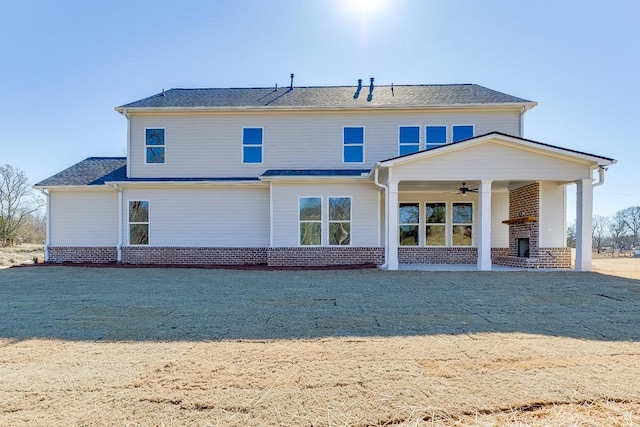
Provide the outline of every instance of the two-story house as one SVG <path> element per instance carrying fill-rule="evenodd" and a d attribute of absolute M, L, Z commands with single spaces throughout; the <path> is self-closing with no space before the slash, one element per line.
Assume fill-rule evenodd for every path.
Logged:
<path fill-rule="evenodd" d="M 536 103 L 473 84 L 376 86 L 371 78 L 370 84 L 336 87 L 174 89 L 115 108 L 127 119 L 127 157 L 89 158 L 35 185 L 46 193 L 48 214 L 46 258 L 49 262 L 109 262 L 165 264 L 266 264 L 270 266 L 308 266 L 373 263 L 394 271 L 404 264 L 473 264 L 480 270 L 491 270 L 492 265 L 570 268 L 570 251 L 566 246 L 566 185 L 577 184 L 577 270 L 590 270 L 593 186 L 603 182 L 605 167 L 615 163 L 613 159 L 524 139 L 523 117 Z M 593 170 L 601 172 L 594 184 Z"/>

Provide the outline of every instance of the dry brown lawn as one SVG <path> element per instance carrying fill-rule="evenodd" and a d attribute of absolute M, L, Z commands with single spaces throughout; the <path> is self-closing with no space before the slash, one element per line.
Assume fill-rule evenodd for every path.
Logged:
<path fill-rule="evenodd" d="M 55 426 L 59 425 L 196 426 L 261 426 L 282 425 L 305 426 L 490 426 L 494 425 L 571 426 L 640 426 L 640 342 L 603 341 L 520 333 L 482 333 L 405 337 L 324 338 L 295 340 L 246 340 L 155 342 L 100 342 L 39 339 L 13 340 L 0 338 L 0 425 Z M 604 274 L 640 279 L 639 258 L 594 261 L 596 270 Z"/>
<path fill-rule="evenodd" d="M 42 245 L 28 244 L 19 245 L 10 247 L 0 247 L 0 269 L 23 264 L 32 264 L 36 258 L 39 262 L 43 262 L 44 254 Z"/>

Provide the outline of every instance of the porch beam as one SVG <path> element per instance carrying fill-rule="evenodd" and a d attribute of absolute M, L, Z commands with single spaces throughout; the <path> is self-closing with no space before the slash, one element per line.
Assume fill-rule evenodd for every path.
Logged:
<path fill-rule="evenodd" d="M 591 271 L 592 255 L 592 229 L 593 207 L 593 188 L 592 179 L 582 179 L 575 182 L 577 186 L 576 215 L 576 250 L 575 271 Z"/>
<path fill-rule="evenodd" d="M 387 268 L 389 270 L 398 270 L 398 257 L 399 235 L 399 226 L 398 187 L 398 181 L 389 180 L 388 185 L 387 199 L 388 209 L 387 231 L 388 235 Z"/>
<path fill-rule="evenodd" d="M 477 245 L 478 247 L 478 253 L 477 268 L 481 271 L 492 271 L 491 246 L 491 236 L 492 232 L 491 221 L 491 201 L 492 181 L 484 181 L 480 181 L 478 195 L 479 229 Z"/>

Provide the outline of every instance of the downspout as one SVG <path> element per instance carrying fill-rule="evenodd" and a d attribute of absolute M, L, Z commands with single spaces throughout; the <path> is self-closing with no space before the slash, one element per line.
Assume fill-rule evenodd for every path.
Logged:
<path fill-rule="evenodd" d="M 45 263 L 49 261 L 49 247 L 51 240 L 51 211 L 50 192 L 45 189 L 40 189 L 43 195 L 45 195 L 46 203 L 46 228 L 44 250 L 44 261 Z"/>
<path fill-rule="evenodd" d="M 122 261 L 122 252 L 123 220 L 123 195 L 122 188 L 117 185 L 119 184 L 113 184 L 114 189 L 118 192 L 118 233 L 117 256 L 117 261 L 120 262 Z"/>
<path fill-rule="evenodd" d="M 380 183 L 378 173 L 380 164 L 377 164 L 374 170 L 374 184 L 378 187 L 383 189 L 385 198 L 385 215 L 384 222 L 385 226 L 384 228 L 385 232 L 384 257 L 384 264 L 381 266 L 382 270 L 387 268 L 388 252 L 388 241 L 389 237 L 388 228 L 388 218 L 389 206 L 388 187 L 385 185 Z"/>
<path fill-rule="evenodd" d="M 527 106 L 523 106 L 519 116 L 520 118 L 520 124 L 519 122 L 520 128 L 520 135 L 519 135 L 522 139 L 524 136 L 524 114 L 528 111 L 528 107 Z"/>
<path fill-rule="evenodd" d="M 126 176 L 128 179 L 131 175 L 130 170 L 130 164 L 129 157 L 131 150 L 131 133 L 130 114 L 129 114 L 127 109 L 124 109 L 123 114 L 126 117 L 127 121 L 127 151 L 126 155 L 127 159 L 126 166 Z"/>
<path fill-rule="evenodd" d="M 606 167 L 599 165 L 598 168 L 599 179 L 598 182 L 592 184 L 593 187 L 599 186 L 605 183 L 605 172 L 607 169 Z"/>

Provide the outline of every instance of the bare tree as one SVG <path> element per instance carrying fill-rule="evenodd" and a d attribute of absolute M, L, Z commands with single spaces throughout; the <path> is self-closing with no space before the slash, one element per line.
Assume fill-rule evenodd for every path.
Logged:
<path fill-rule="evenodd" d="M 602 244 L 607 235 L 609 222 L 608 218 L 600 215 L 595 215 L 593 218 L 592 229 L 593 241 L 595 242 L 597 249 L 597 253 L 601 253 Z"/>
<path fill-rule="evenodd" d="M 28 178 L 24 172 L 7 164 L 0 167 L 0 245 L 5 246 L 14 244 L 20 229 L 33 214 L 40 209 L 42 205 L 42 201 L 36 198 L 29 184 Z"/>
<path fill-rule="evenodd" d="M 624 241 L 626 237 L 627 227 L 623 219 L 620 215 L 616 214 L 609 222 L 609 226 L 608 227 L 611 238 L 614 244 L 614 251 L 612 251 L 612 255 L 615 251 L 616 247 L 620 249 L 624 246 Z"/>
<path fill-rule="evenodd" d="M 640 229 L 640 206 L 632 206 L 619 211 L 615 214 L 620 217 L 626 226 L 632 238 L 631 245 L 637 245 L 639 241 Z"/>
<path fill-rule="evenodd" d="M 568 225 L 567 230 L 567 247 L 574 248 L 575 248 L 576 244 L 576 225 L 575 221 L 573 221 Z"/>

